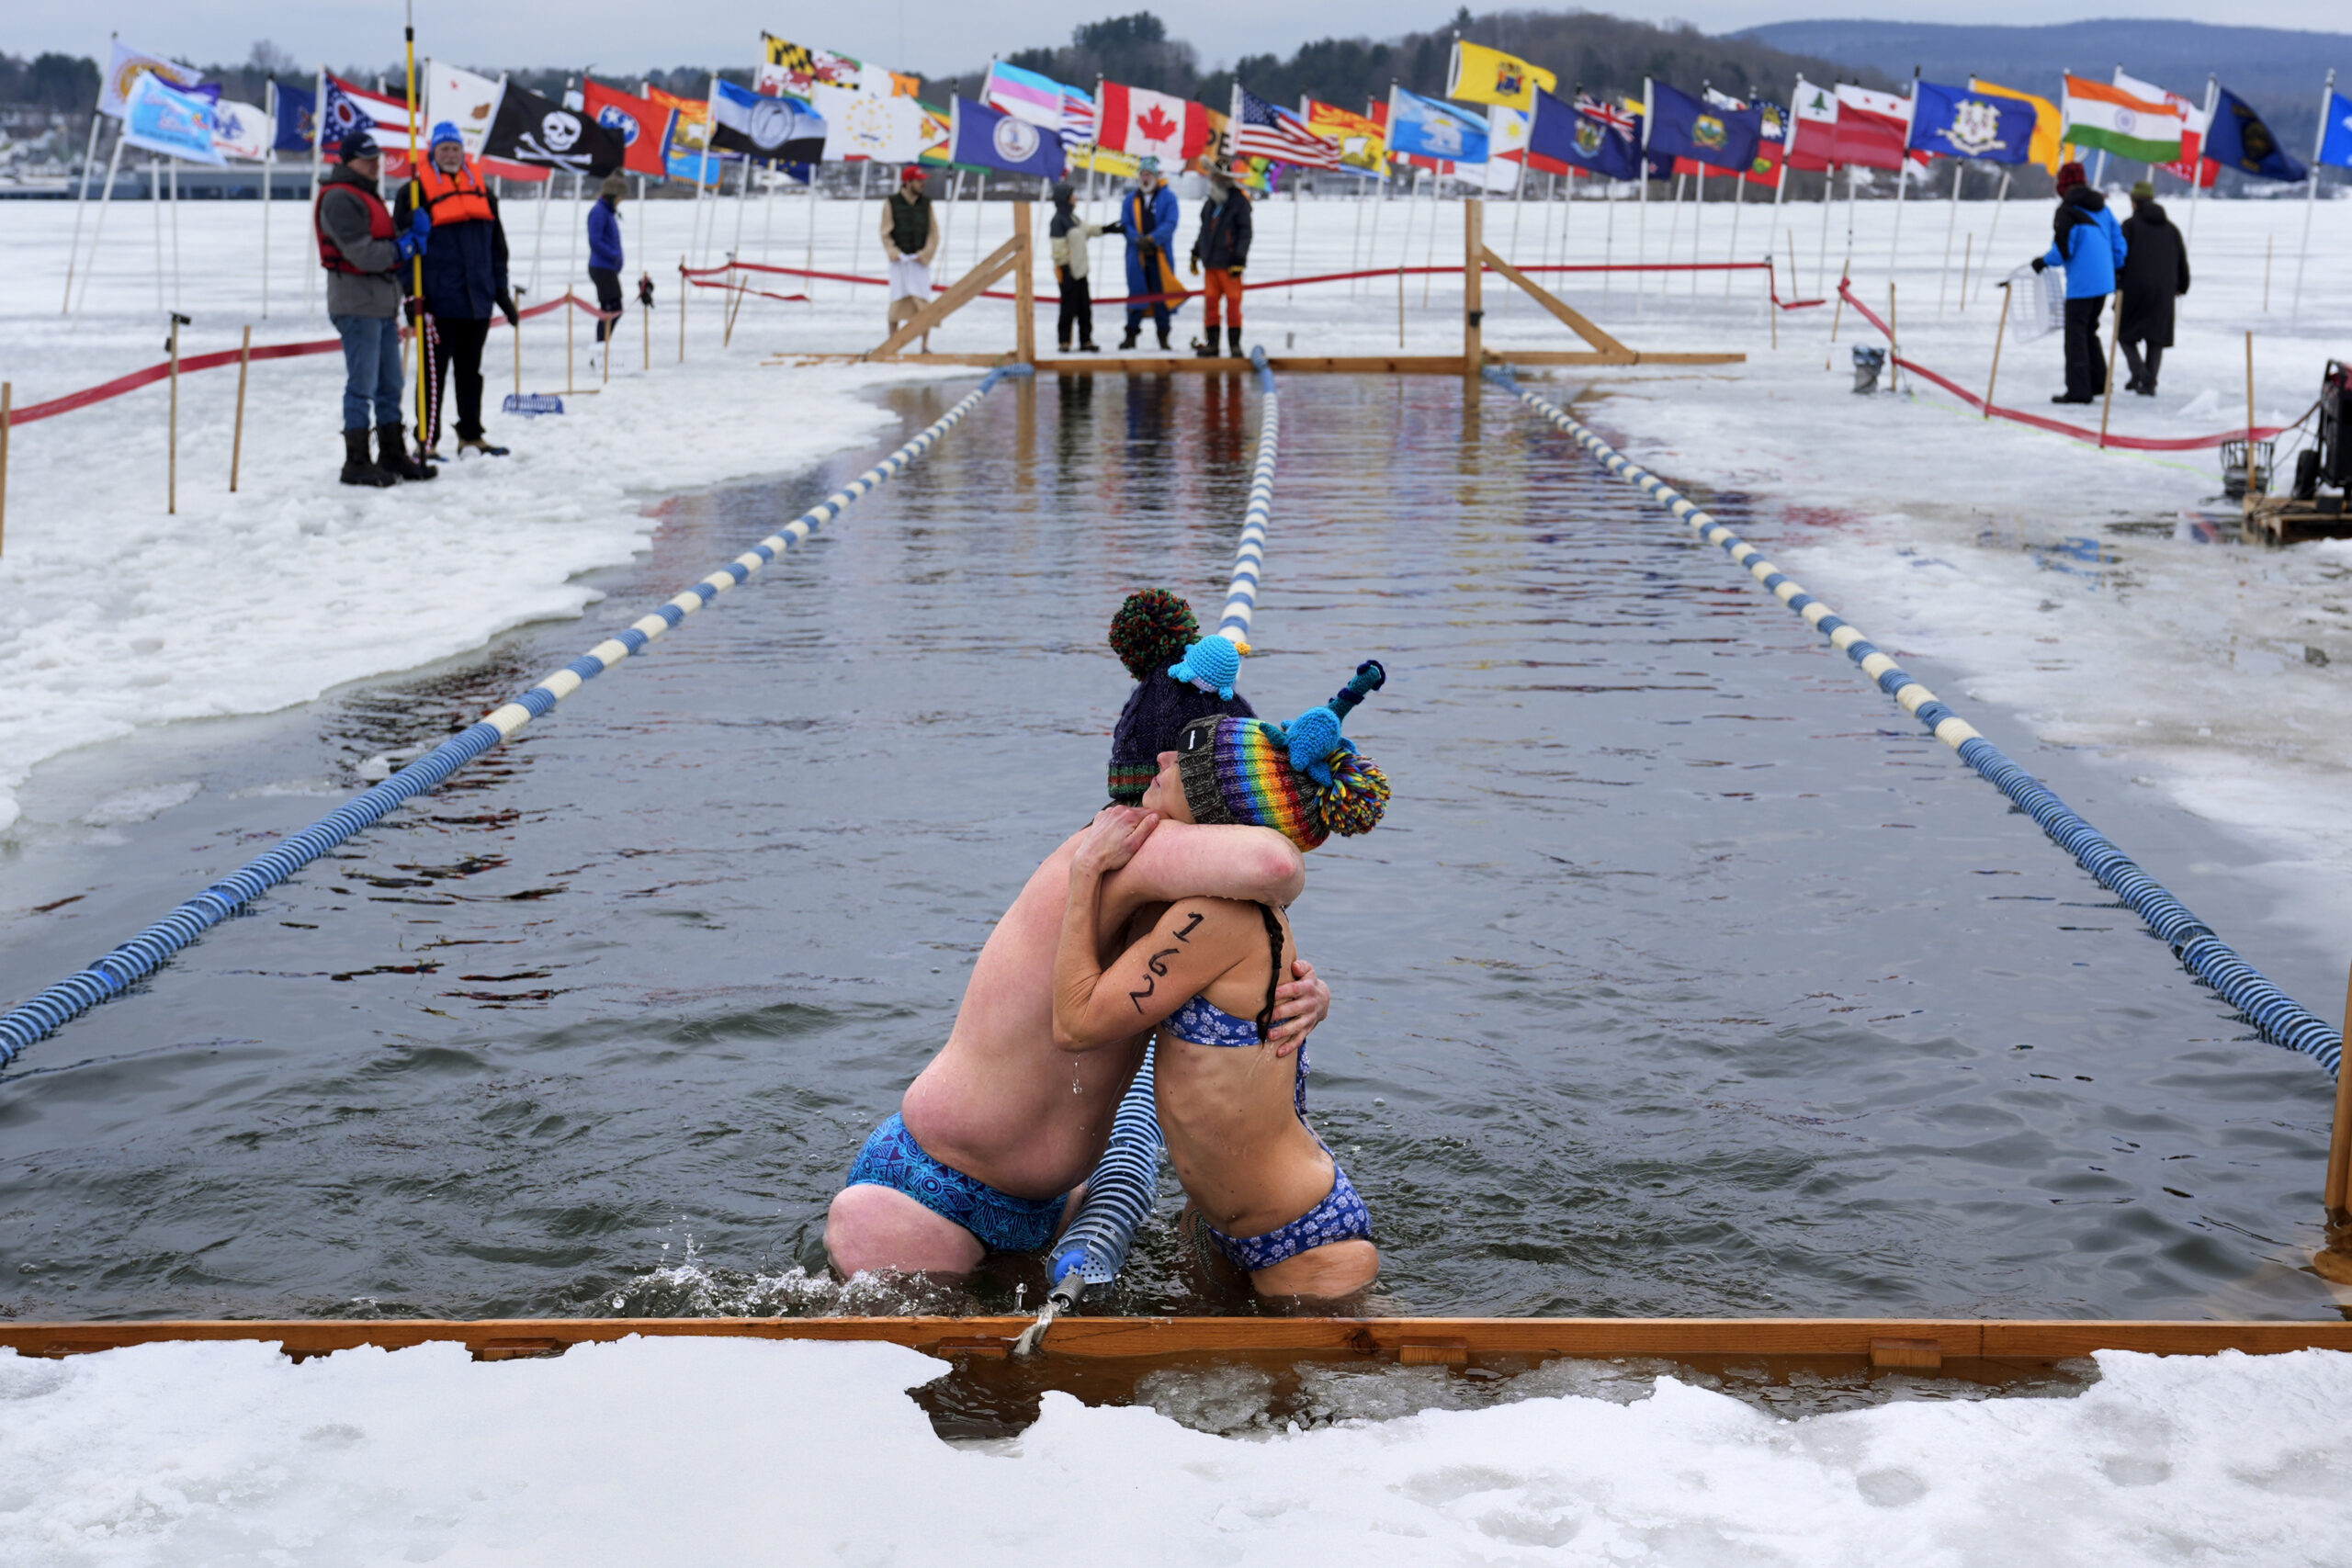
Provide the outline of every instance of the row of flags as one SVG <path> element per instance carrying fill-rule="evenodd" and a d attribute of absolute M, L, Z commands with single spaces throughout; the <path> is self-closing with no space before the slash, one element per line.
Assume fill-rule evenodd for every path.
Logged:
<path fill-rule="evenodd" d="M 1245 183 L 1264 188 L 1279 167 L 1342 170 L 1381 178 L 1401 164 L 1508 189 L 1526 168 L 1623 180 L 1717 170 L 1775 185 L 1782 170 L 1888 169 L 1938 156 L 2051 168 L 2089 148 L 2211 184 L 2222 165 L 2255 177 L 2300 182 L 2309 175 L 2243 99 L 2212 83 L 2204 105 L 2117 70 L 2109 82 L 2067 74 L 2060 102 L 1974 78 L 1961 85 L 1915 80 L 1909 96 L 1798 80 L 1788 107 L 1647 81 L 1642 99 L 1562 98 L 1555 73 L 1491 47 L 1455 40 L 1443 99 L 1396 88 L 1361 113 L 1305 96 L 1295 109 L 1234 85 L 1225 113 L 1171 95 L 1102 80 L 1093 93 L 1001 62 L 991 62 L 978 101 L 955 96 L 944 112 L 919 101 L 920 79 L 763 32 L 755 82 L 748 87 L 712 76 L 706 98 L 690 100 L 643 83 L 636 94 L 589 78 L 560 104 L 511 82 L 427 61 L 418 127 L 452 120 L 490 173 L 538 179 L 557 170 L 711 182 L 716 164 L 746 157 L 794 170 L 826 161 L 922 162 L 1059 178 L 1071 165 L 1130 174 L 1147 157 L 1171 170 L 1220 159 Z M 311 89 L 273 83 L 266 107 L 230 101 L 189 66 L 115 43 L 99 109 L 121 121 L 125 144 L 206 164 L 312 151 L 357 128 L 376 130 L 394 178 L 402 175 L 410 125 L 406 101 L 322 72 Z M 2319 163 L 2352 168 L 2352 103 L 2330 81 Z"/>

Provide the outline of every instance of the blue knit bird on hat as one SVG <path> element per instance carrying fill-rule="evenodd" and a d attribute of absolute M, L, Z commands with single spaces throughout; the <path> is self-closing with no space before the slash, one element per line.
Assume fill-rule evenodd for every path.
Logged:
<path fill-rule="evenodd" d="M 1214 634 L 1189 646 L 1181 660 L 1168 670 L 1169 676 L 1216 692 L 1222 698 L 1232 699 L 1240 666 L 1240 649 L 1232 640 L 1220 634 Z"/>
<path fill-rule="evenodd" d="M 1283 728 L 1292 769 L 1309 776 L 1327 788 L 1332 784 L 1332 758 L 1354 755 L 1356 747 L 1340 733 L 1344 716 L 1363 701 L 1364 696 L 1385 685 L 1385 670 L 1377 660 L 1364 660 L 1348 684 L 1327 705 L 1309 710 Z"/>

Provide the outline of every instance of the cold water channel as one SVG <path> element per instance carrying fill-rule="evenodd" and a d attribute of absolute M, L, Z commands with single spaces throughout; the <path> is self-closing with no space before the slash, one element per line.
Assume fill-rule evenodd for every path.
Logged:
<path fill-rule="evenodd" d="M 2322 1315 L 2332 1299 L 2306 1272 L 2333 1085 L 2312 1062 L 2259 1043 L 2069 860 L 1770 598 L 1498 392 L 1465 412 L 1457 381 L 1288 379 L 1275 517 L 1247 693 L 1279 717 L 1324 699 L 1363 656 L 1383 658 L 1392 680 L 1349 725 L 1397 790 L 1383 828 L 1315 853 L 1296 929 L 1338 998 L 1312 1049 L 1311 1111 L 1375 1211 L 1387 1309 L 1419 1314 Z M 1017 383 L 798 553 L 201 943 L 151 983 L 34 1048 L 0 1083 L 0 1308 L 24 1316 L 660 1314 L 1034 1305 L 1040 1274 L 1009 1266 L 960 1292 L 840 1292 L 822 1280 L 821 1215 L 854 1151 L 946 1033 L 973 953 L 1035 863 L 1101 803 L 1108 728 L 1128 688 L 1103 632 L 1132 587 L 1180 586 L 1214 625 L 1255 453 L 1257 394 L 1244 378 Z M 526 627 L 481 654 L 268 718 L 191 725 L 66 759 L 35 781 L 0 935 L 0 991 L 11 1002 L 52 981 L 778 525 L 876 455 L 670 502 L 651 553 L 606 577 L 588 620 Z M 2014 728 L 1996 736 L 2235 941 L 2257 936 L 2258 901 L 2218 873 L 2243 851 Z M 1164 1224 L 1148 1231 L 1110 1311 L 1231 1310 L 1185 1293 Z M 911 431 L 968 389 L 956 383 L 892 394 Z M 1723 519 L 1769 547 L 1773 521 L 1716 497 Z"/>

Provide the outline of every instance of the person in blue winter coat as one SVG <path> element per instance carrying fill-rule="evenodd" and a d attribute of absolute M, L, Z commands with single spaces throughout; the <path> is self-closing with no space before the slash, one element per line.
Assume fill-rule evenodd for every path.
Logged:
<path fill-rule="evenodd" d="M 1122 201 L 1120 225 L 1126 238 L 1126 284 L 1131 301 L 1141 296 L 1162 296 L 1148 306 L 1154 319 L 1159 348 L 1170 350 L 1170 312 L 1180 307 L 1183 289 L 1172 263 L 1172 251 L 1180 219 L 1179 204 L 1160 175 L 1158 159 L 1148 156 L 1142 158 L 1136 186 Z M 1136 346 L 1147 305 L 1130 301 L 1121 350 L 1132 350 Z"/>
<path fill-rule="evenodd" d="M 2060 201 L 2054 219 L 2052 246 L 2030 264 L 2037 274 L 2054 265 L 2065 267 L 2066 289 L 2064 323 L 2065 391 L 2052 398 L 2054 403 L 2091 404 L 2105 391 L 2106 375 L 2098 343 L 2099 321 L 2108 296 L 2113 293 L 2129 248 L 2120 228 L 2100 192 L 2089 186 L 2081 163 L 2066 163 L 2056 176 Z"/>
<path fill-rule="evenodd" d="M 625 178 L 616 173 L 605 177 L 588 218 L 589 275 L 596 288 L 598 308 L 609 317 L 616 317 L 624 306 L 619 275 L 625 264 L 618 206 L 628 191 Z M 600 319 L 596 328 L 596 343 L 603 344 L 617 322 Z"/>

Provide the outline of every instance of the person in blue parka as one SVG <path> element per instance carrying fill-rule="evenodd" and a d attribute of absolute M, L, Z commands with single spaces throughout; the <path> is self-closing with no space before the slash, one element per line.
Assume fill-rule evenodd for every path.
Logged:
<path fill-rule="evenodd" d="M 442 423 L 442 384 L 454 364 L 457 402 L 456 432 L 460 451 L 502 457 L 507 449 L 488 443 L 482 419 L 482 355 L 493 312 L 503 313 L 512 328 L 519 318 L 508 278 L 508 249 L 496 197 L 466 153 L 457 125 L 444 120 L 432 128 L 428 162 L 416 179 L 402 187 L 394 206 L 395 225 L 407 225 L 413 206 L 430 215 L 435 243 L 423 253 L 423 306 L 432 323 L 426 368 L 432 381 L 428 425 L 419 434 L 427 449 L 437 448 Z"/>
<path fill-rule="evenodd" d="M 2098 344 L 2099 321 L 2108 295 L 2114 293 L 2128 247 L 2120 228 L 2100 192 L 2089 186 L 2082 164 L 2066 163 L 2056 176 L 2060 201 L 2054 219 L 2052 246 L 2030 264 L 2037 275 L 2052 265 L 2064 265 L 2067 286 L 2064 322 L 2065 391 L 2052 398 L 2052 402 L 2089 404 L 2105 391 L 2106 373 Z"/>
<path fill-rule="evenodd" d="M 1136 347 L 1147 306 L 1139 297 L 1160 296 L 1148 306 L 1154 319 L 1159 348 L 1170 350 L 1170 313 L 1181 306 L 1183 290 L 1172 263 L 1172 250 L 1180 219 L 1179 204 L 1160 175 L 1158 159 L 1142 157 L 1136 186 L 1122 201 L 1120 226 L 1126 238 L 1126 282 L 1129 298 L 1122 351 Z"/>

